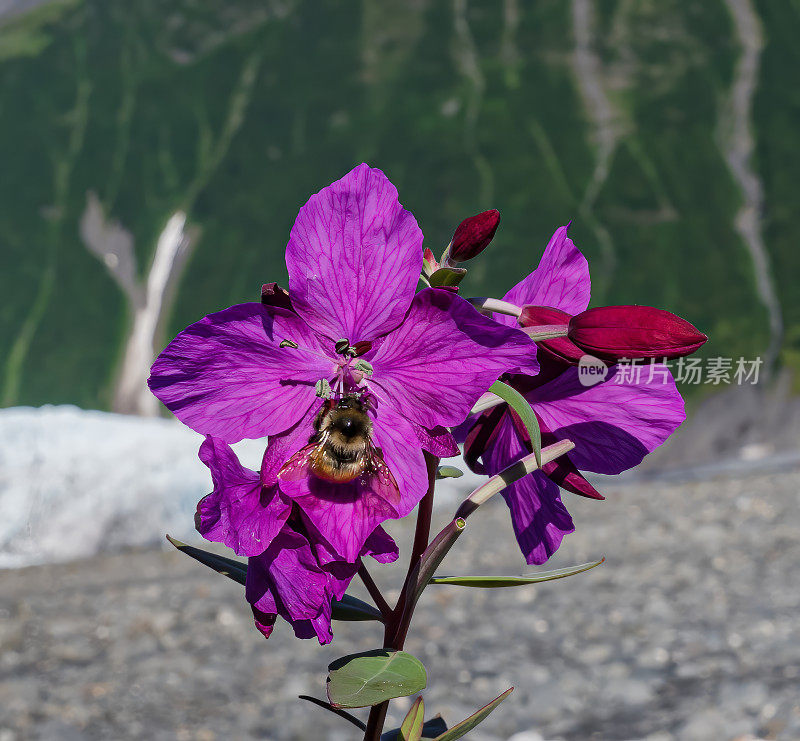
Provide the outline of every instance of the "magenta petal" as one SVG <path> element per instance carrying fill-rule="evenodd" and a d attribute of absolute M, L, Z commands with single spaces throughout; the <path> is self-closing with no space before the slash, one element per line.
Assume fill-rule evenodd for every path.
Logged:
<path fill-rule="evenodd" d="M 545 563 L 558 549 L 565 535 L 575 531 L 572 520 L 561 500 L 558 486 L 547 478 L 543 473 L 536 471 L 512 484 L 501 493 L 509 507 L 516 537 L 527 563 L 539 565 Z"/>
<path fill-rule="evenodd" d="M 515 286 L 505 295 L 504 300 L 519 306 L 530 305 L 551 307 L 559 309 L 570 314 L 577 314 L 587 308 L 590 299 L 591 283 L 587 261 L 567 235 L 568 226 L 563 226 L 556 230 L 546 248 L 537 268 Z M 514 321 L 513 317 L 503 317 L 502 322 L 510 325 Z"/>
<path fill-rule="evenodd" d="M 277 435 L 270 436 L 262 459 L 261 472 L 261 481 L 264 486 L 270 487 L 277 484 L 279 471 L 291 456 L 302 447 L 308 444 L 311 436 L 315 434 L 313 422 L 319 410 L 320 403 L 318 399 L 315 404 L 311 406 L 299 422 L 289 429 Z"/>
<path fill-rule="evenodd" d="M 639 381 L 619 375 L 630 371 L 617 365 L 610 368 L 606 380 L 589 388 L 580 383 L 577 368 L 570 368 L 554 380 L 526 394 L 537 414 L 558 439 L 569 438 L 577 447 L 568 456 L 578 469 L 607 474 L 617 474 L 638 464 L 644 456 L 663 443 L 685 419 L 684 403 L 668 370 L 661 365 L 655 364 L 653 379 L 649 381 L 650 366 L 643 367 Z"/>
<path fill-rule="evenodd" d="M 239 555 L 252 556 L 261 554 L 278 534 L 290 514 L 290 505 L 278 492 L 277 487 L 263 488 L 258 474 L 242 466 L 234 452 L 226 443 L 208 436 L 200 448 L 199 457 L 210 468 L 215 490 L 200 501 L 197 508 L 196 523 L 198 531 L 208 540 L 223 543 Z"/>
<path fill-rule="evenodd" d="M 399 556 L 399 550 L 397 544 L 393 539 L 380 525 L 369 537 L 364 545 L 363 555 L 368 555 L 378 562 L 383 564 L 395 562 Z"/>
<path fill-rule="evenodd" d="M 317 335 L 296 315 L 284 309 L 252 303 L 234 306 L 206 317 L 182 331 L 162 352 L 153 365 L 148 383 L 152 391 L 183 423 L 203 434 L 210 434 L 230 443 L 246 438 L 256 438 L 281 432 L 295 424 L 316 400 L 314 385 L 320 378 L 330 376 L 334 363 L 325 357 Z M 285 338 L 297 343 L 300 348 L 278 347 Z"/>
<path fill-rule="evenodd" d="M 384 404 L 401 410 L 406 417 L 429 429 L 439 426 L 452 427 L 463 421 L 476 401 L 503 372 L 521 365 L 535 365 L 535 345 L 520 330 L 504 327 L 477 312 L 468 302 L 449 292 L 428 288 L 416 295 L 403 324 L 385 338 L 384 342 L 364 357 L 372 363 L 374 370 L 370 386 Z"/>
<path fill-rule="evenodd" d="M 421 447 L 426 451 L 439 458 L 453 457 L 459 454 L 459 449 L 453 434 L 446 428 L 439 426 L 430 430 L 411 422 L 418 441 Z"/>
<path fill-rule="evenodd" d="M 413 297 L 422 267 L 422 234 L 413 216 L 400 205 L 396 189 L 381 171 L 362 164 L 342 178 L 311 197 L 300 211 L 292 229 L 286 253 L 292 303 L 295 309 L 310 325 L 333 340 L 345 338 L 352 342 L 373 339 L 391 330 L 401 322 Z"/>
<path fill-rule="evenodd" d="M 558 487 L 541 472 L 536 471 L 515 482 L 501 492 L 510 510 L 512 522 L 518 542 L 527 562 L 533 564 L 543 564 L 558 548 L 564 536 L 575 530 L 570 516 L 560 499 Z M 504 414 L 498 426 L 497 434 L 482 456 L 488 474 L 494 475 L 529 452 L 519 435 L 509 414 Z"/>
<path fill-rule="evenodd" d="M 413 424 L 387 404 L 380 404 L 373 427 L 373 442 L 382 452 L 384 460 L 395 479 L 400 493 L 400 501 L 397 508 L 397 517 L 405 517 L 426 493 L 428 485 L 427 470 L 423 453 L 418 444 L 414 444 L 415 436 L 415 429 Z"/>
<path fill-rule="evenodd" d="M 281 478 L 280 485 L 283 492 L 295 501 L 319 533 L 342 559 L 353 564 L 359 556 L 367 539 L 379 524 L 387 519 L 398 517 L 398 502 L 387 500 L 385 494 L 371 477 L 360 477 L 348 483 L 333 483 L 319 479 L 307 470 L 295 478 Z"/>
<path fill-rule="evenodd" d="M 265 632 L 264 627 L 271 628 L 270 619 L 276 613 L 291 623 L 298 637 L 305 638 L 317 635 L 321 644 L 329 643 L 332 638 L 330 626 L 332 592 L 330 575 L 321 569 L 314 556 L 308 540 L 298 532 L 284 530 L 264 554 L 249 559 L 245 589 L 247 599 L 253 607 L 257 627 L 268 637 L 270 630 Z"/>

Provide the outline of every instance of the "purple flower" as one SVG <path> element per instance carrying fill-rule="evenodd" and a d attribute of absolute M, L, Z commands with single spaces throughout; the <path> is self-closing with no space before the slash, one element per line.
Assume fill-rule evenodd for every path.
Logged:
<path fill-rule="evenodd" d="M 290 284 L 287 296 L 267 286 L 261 303 L 239 305 L 208 316 L 179 333 L 154 363 L 149 384 L 154 394 L 186 425 L 230 444 L 243 438 L 279 437 L 280 452 L 298 453 L 276 483 L 343 561 L 355 563 L 372 531 L 384 520 L 406 516 L 428 489 L 423 449 L 440 457 L 454 455 L 458 449 L 446 428 L 462 423 L 475 401 L 504 371 L 535 362 L 535 345 L 517 328 L 499 326 L 449 290 L 426 289 L 414 295 L 422 264 L 422 235 L 412 215 L 399 204 L 396 189 L 381 172 L 362 165 L 310 198 L 297 217 L 285 252 Z M 317 455 L 307 449 L 312 437 L 325 439 L 325 405 L 344 402 L 362 408 L 367 417 L 356 476 L 327 481 Z M 272 532 L 274 522 L 255 526 L 254 532 Z M 250 536 L 238 534 L 238 542 L 245 547 Z M 330 402 L 319 397 L 330 389 Z"/>
<path fill-rule="evenodd" d="M 644 456 L 663 443 L 685 418 L 683 401 L 668 370 L 662 365 L 649 366 L 638 376 L 625 374 L 621 366 L 611 366 L 604 381 L 588 386 L 580 382 L 578 369 L 558 362 L 557 354 L 540 357 L 541 372 L 535 377 L 515 373 L 502 377 L 528 399 L 541 426 L 543 446 L 567 438 L 576 444 L 570 453 L 512 484 L 502 492 L 509 507 L 517 540 L 528 563 L 543 564 L 558 548 L 565 534 L 575 531 L 572 520 L 559 495 L 559 487 L 592 498 L 603 498 L 581 474 L 580 470 L 615 475 L 640 463 Z M 554 233 L 537 268 L 507 293 L 503 300 L 522 306 L 548 307 L 573 316 L 587 308 L 590 296 L 590 281 L 587 262 L 567 236 L 567 227 L 561 227 Z M 493 475 L 532 450 L 524 427 L 507 407 L 498 407 L 482 413 L 459 429 L 465 440 L 465 459 L 476 472 Z M 516 321 L 513 317 L 496 315 L 496 320 L 511 327 Z"/>
<path fill-rule="evenodd" d="M 275 481 L 279 463 L 273 454 L 267 453 L 261 475 L 244 467 L 227 444 L 208 435 L 200 450 L 200 458 L 211 469 L 214 491 L 198 503 L 196 522 L 199 532 L 209 540 L 225 543 L 239 554 L 249 556 L 246 584 L 246 596 L 252 607 L 256 626 L 268 638 L 278 614 L 291 624 L 299 638 L 317 637 L 322 644 L 331 642 L 331 601 L 342 597 L 350 581 L 357 571 L 359 561 L 352 563 L 341 561 L 323 537 L 305 519 L 301 510 L 280 492 L 276 484 L 264 485 L 263 479 Z M 399 554 L 394 542 L 379 526 L 368 538 L 359 556 L 370 555 L 381 563 L 392 562 Z"/>

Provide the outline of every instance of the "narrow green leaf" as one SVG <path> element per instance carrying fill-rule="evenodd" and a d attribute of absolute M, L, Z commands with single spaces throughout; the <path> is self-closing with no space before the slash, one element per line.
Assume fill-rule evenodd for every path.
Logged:
<path fill-rule="evenodd" d="M 242 585 L 246 583 L 247 563 L 219 555 L 186 544 L 167 535 L 168 541 L 179 550 L 219 573 L 224 575 Z M 373 620 L 384 621 L 380 611 L 371 605 L 355 597 L 345 594 L 341 601 L 332 601 L 332 619 L 342 621 L 362 621 Z"/>
<path fill-rule="evenodd" d="M 427 681 L 426 671 L 422 663 L 412 655 L 402 651 L 391 651 L 387 649 L 377 649 L 370 651 L 346 656 L 336 660 L 329 667 L 329 674 L 327 682 L 327 695 L 333 707 L 348 708 L 373 706 L 394 698 L 413 694 L 425 688 Z"/>
<path fill-rule="evenodd" d="M 604 559 L 571 567 L 518 576 L 435 576 L 431 579 L 430 584 L 444 584 L 478 588 L 493 588 L 514 587 L 559 579 L 587 571 L 603 563 Z"/>
<path fill-rule="evenodd" d="M 409 711 L 401 725 L 399 734 L 401 741 L 421 741 L 424 718 L 424 702 L 421 695 L 412 705 Z"/>
<path fill-rule="evenodd" d="M 247 569 L 247 563 L 217 555 L 212 553 L 186 544 L 171 537 L 172 536 L 166 535 L 167 539 L 174 547 L 217 572 L 224 575 L 240 584 L 245 585 Z"/>
<path fill-rule="evenodd" d="M 439 713 L 429 720 L 424 722 L 422 729 L 422 739 L 434 739 L 447 730 L 447 726 Z M 396 728 L 385 732 L 380 736 L 380 741 L 400 741 L 400 729 Z"/>
<path fill-rule="evenodd" d="M 497 381 L 490 387 L 489 391 L 502 398 L 518 415 L 528 431 L 537 465 L 541 468 L 541 433 L 538 421 L 533 410 L 527 400 L 517 391 L 507 384 Z"/>
<path fill-rule="evenodd" d="M 429 280 L 432 287 L 446 287 L 457 286 L 465 276 L 467 271 L 465 268 L 441 267 L 430 275 Z"/>
<path fill-rule="evenodd" d="M 504 701 L 514 688 L 511 687 L 491 702 L 466 719 L 451 728 L 442 734 L 436 737 L 435 741 L 453 741 L 462 737 L 484 720 L 498 705 Z"/>
<path fill-rule="evenodd" d="M 383 621 L 383 617 L 379 610 L 367 603 L 351 595 L 345 594 L 340 601 L 332 600 L 332 619 L 342 621 L 365 621 L 372 620 Z"/>
<path fill-rule="evenodd" d="M 437 468 L 436 479 L 455 478 L 459 478 L 464 475 L 463 471 L 455 466 L 444 465 Z"/>
<path fill-rule="evenodd" d="M 299 698 L 310 702 L 335 714 L 347 720 L 357 727 L 362 731 L 366 730 L 366 724 L 348 712 L 338 708 L 336 708 L 324 701 L 314 697 L 305 695 L 299 695 Z"/>

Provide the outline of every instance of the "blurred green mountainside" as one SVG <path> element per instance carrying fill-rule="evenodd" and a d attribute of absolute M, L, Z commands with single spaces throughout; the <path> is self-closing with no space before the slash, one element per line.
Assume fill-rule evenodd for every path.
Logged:
<path fill-rule="evenodd" d="M 258 300 L 261 282 L 286 280 L 283 252 L 296 212 L 308 196 L 363 161 L 385 170 L 438 254 L 462 217 L 491 207 L 502 210 L 501 228 L 489 252 L 471 269 L 465 294 L 501 294 L 535 265 L 552 231 L 572 219 L 571 236 L 591 261 L 594 304 L 643 303 L 671 309 L 711 335 L 706 356 L 763 356 L 772 341 L 779 364 L 800 367 L 800 254 L 792 238 L 799 233 L 800 89 L 790 81 L 799 68 L 800 4 L 762 0 L 536 0 L 249 1 L 63 0 L 44 4 L 18 0 L 0 21 L 0 256 L 0 400 L 4 405 L 54 403 L 109 409 L 131 323 L 131 297 L 144 286 L 159 236 L 173 213 L 185 210 L 192 248 L 179 279 L 167 287 L 155 342 L 161 343 L 189 322 L 236 302 Z M 765 260 L 761 266 L 736 224 L 748 203 L 745 176 L 752 180 Z M 742 85 L 746 115 L 752 111 L 752 171 L 738 176 L 728 157 L 749 147 L 736 107 L 736 84 Z M 91 208 L 102 234 L 132 246 L 99 260 L 81 228 Z M 761 62 L 749 92 L 743 60 L 749 50 Z"/>

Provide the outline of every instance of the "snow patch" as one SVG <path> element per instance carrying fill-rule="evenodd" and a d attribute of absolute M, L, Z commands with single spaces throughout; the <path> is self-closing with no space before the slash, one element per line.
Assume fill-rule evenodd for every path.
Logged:
<path fill-rule="evenodd" d="M 76 559 L 127 547 L 163 544 L 167 532 L 182 540 L 201 541 L 192 522 L 197 501 L 212 489 L 210 473 L 197 456 L 202 437 L 176 421 L 83 410 L 73 406 L 46 406 L 39 408 L 19 407 L 0 410 L 0 568 L 20 567 L 33 564 Z M 437 505 L 455 509 L 455 504 L 482 479 L 468 473 L 460 479 L 440 481 L 437 487 Z M 246 440 L 233 446 L 245 466 L 258 470 L 265 441 Z M 463 463 L 455 459 L 446 461 L 464 469 Z"/>

